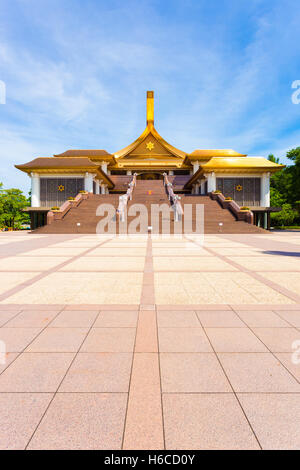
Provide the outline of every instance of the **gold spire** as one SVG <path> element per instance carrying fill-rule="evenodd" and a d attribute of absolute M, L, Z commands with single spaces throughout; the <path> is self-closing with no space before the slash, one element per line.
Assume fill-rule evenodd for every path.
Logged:
<path fill-rule="evenodd" d="M 147 91 L 147 126 L 155 124 L 154 123 L 154 91 Z"/>

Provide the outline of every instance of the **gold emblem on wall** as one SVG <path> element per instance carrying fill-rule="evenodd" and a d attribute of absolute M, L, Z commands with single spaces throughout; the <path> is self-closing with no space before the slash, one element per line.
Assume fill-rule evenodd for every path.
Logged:
<path fill-rule="evenodd" d="M 154 143 L 150 141 L 146 144 L 146 148 L 151 151 L 154 147 Z"/>
<path fill-rule="evenodd" d="M 241 185 L 237 185 L 235 189 L 238 191 L 242 191 L 243 190 L 243 186 Z"/>
<path fill-rule="evenodd" d="M 59 185 L 58 187 L 58 191 L 63 192 L 65 189 L 64 185 Z"/>

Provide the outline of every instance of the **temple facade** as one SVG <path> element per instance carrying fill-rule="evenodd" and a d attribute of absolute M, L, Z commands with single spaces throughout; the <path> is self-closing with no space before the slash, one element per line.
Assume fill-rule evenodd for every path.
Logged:
<path fill-rule="evenodd" d="M 51 157 L 39 157 L 25 164 L 16 165 L 17 169 L 27 173 L 31 179 L 31 211 L 48 211 L 54 206 L 59 207 L 69 198 L 75 197 L 79 193 L 84 191 L 95 194 L 122 193 L 122 188 L 118 183 L 121 177 L 129 176 L 136 172 L 138 179 L 144 179 L 148 180 L 161 179 L 164 172 L 181 182 L 177 189 L 185 194 L 206 195 L 218 190 L 226 197 L 230 197 L 242 206 L 269 208 L 270 204 L 270 175 L 283 167 L 260 157 L 249 157 L 245 154 L 239 153 L 231 149 L 197 149 L 190 153 L 178 149 L 170 144 L 159 134 L 154 125 L 154 91 L 147 91 L 147 112 L 146 127 L 142 134 L 132 143 L 121 150 L 111 153 L 104 150 L 69 150 Z"/>

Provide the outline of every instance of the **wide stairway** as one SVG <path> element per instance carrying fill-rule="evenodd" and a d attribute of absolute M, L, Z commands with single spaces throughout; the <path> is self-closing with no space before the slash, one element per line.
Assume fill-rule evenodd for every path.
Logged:
<path fill-rule="evenodd" d="M 195 230 L 196 220 L 196 204 L 204 204 L 204 233 L 210 234 L 217 233 L 235 234 L 250 233 L 262 233 L 266 231 L 254 225 L 241 221 L 237 221 L 232 213 L 228 210 L 221 207 L 217 201 L 213 200 L 208 196 L 203 196 L 181 195 L 181 203 L 185 214 L 185 205 L 192 204 L 192 212 L 191 219 L 193 230 Z M 185 216 L 183 215 L 183 221 Z"/>
<path fill-rule="evenodd" d="M 74 233 L 95 234 L 98 222 L 104 217 L 102 216 L 97 216 L 96 211 L 101 204 L 109 204 L 113 206 L 115 212 L 119 202 L 119 194 L 109 194 L 107 195 L 89 195 L 88 199 L 82 201 L 77 207 L 71 208 L 61 220 L 55 220 L 52 224 L 41 227 L 36 230 L 35 233 L 44 233 L 67 234 Z M 116 218 L 116 222 L 118 223 L 118 218 Z"/>
<path fill-rule="evenodd" d="M 133 195 L 132 201 L 129 202 L 128 207 L 128 213 L 130 214 L 132 205 L 133 206 L 136 204 L 141 204 L 146 207 L 148 215 L 148 226 L 152 226 L 153 222 L 151 219 L 151 209 L 152 205 L 160 205 L 164 204 L 170 207 L 170 205 L 166 191 L 162 180 L 137 180 L 136 186 L 134 190 Z M 164 216 L 161 213 L 159 216 L 159 231 L 161 234 L 162 226 L 162 221 Z M 168 215 L 170 217 L 171 227 L 174 219 L 174 214 L 172 210 Z M 131 222 L 136 216 L 128 215 L 128 226 Z"/>
<path fill-rule="evenodd" d="M 119 233 L 119 217 L 114 215 L 119 203 L 119 194 L 110 194 L 108 195 L 89 195 L 88 199 L 82 201 L 79 206 L 73 208 L 65 215 L 63 219 L 54 221 L 51 225 L 47 225 L 36 230 L 36 232 L 43 233 L 96 233 L 97 225 L 107 214 L 103 213 L 103 216 L 96 215 L 97 208 L 102 204 L 110 204 L 113 208 L 108 218 L 113 219 L 116 226 L 116 233 Z M 219 204 L 208 196 L 195 196 L 181 194 L 181 202 L 184 213 L 186 204 L 192 205 L 192 211 L 189 216 L 184 214 L 182 220 L 184 225 L 184 218 L 189 217 L 189 221 L 193 231 L 195 231 L 196 225 L 196 205 L 200 204 L 204 205 L 204 233 L 212 234 L 215 233 L 234 233 L 238 234 L 247 233 L 260 233 L 264 232 L 262 229 L 242 221 L 237 221 L 230 211 L 222 208 Z M 128 204 L 128 210 L 129 214 L 135 208 L 131 207 L 136 204 L 142 204 L 146 207 L 148 214 L 148 226 L 153 226 L 153 221 L 151 221 L 151 207 L 154 203 L 159 205 L 164 204 L 170 205 L 162 180 L 138 180 L 133 192 L 133 198 Z M 170 214 L 170 233 L 174 233 L 174 213 L 171 209 Z M 134 215 L 128 215 L 128 226 L 139 214 L 138 210 Z M 162 225 L 164 216 L 160 215 L 159 226 L 159 233 L 162 233 Z M 140 230 L 138 225 L 137 232 Z"/>

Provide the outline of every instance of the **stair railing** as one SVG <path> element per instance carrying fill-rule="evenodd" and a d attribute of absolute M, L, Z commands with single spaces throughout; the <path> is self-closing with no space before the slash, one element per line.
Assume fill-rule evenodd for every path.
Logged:
<path fill-rule="evenodd" d="M 128 200 L 132 201 L 132 196 L 134 188 L 136 185 L 136 178 L 137 174 L 135 172 L 132 178 L 132 179 L 128 185 L 128 188 L 125 195 L 123 195 L 119 196 L 119 203 L 118 207 L 116 211 L 120 218 L 120 221 L 123 222 L 125 221 L 125 216 L 127 209 Z"/>
<path fill-rule="evenodd" d="M 181 218 L 183 214 L 183 210 L 180 200 L 181 202 L 181 197 L 175 194 L 173 189 L 173 185 L 170 181 L 169 183 L 168 177 L 166 173 L 163 174 L 164 178 L 164 185 L 166 189 L 169 201 L 170 201 L 172 208 L 174 211 L 175 218 L 175 222 L 177 222 L 182 219 Z"/>
<path fill-rule="evenodd" d="M 174 202 L 173 206 L 174 210 L 175 222 L 176 222 L 180 221 L 183 214 L 183 209 L 180 201 L 181 199 L 179 196 L 175 195 L 174 198 Z"/>

